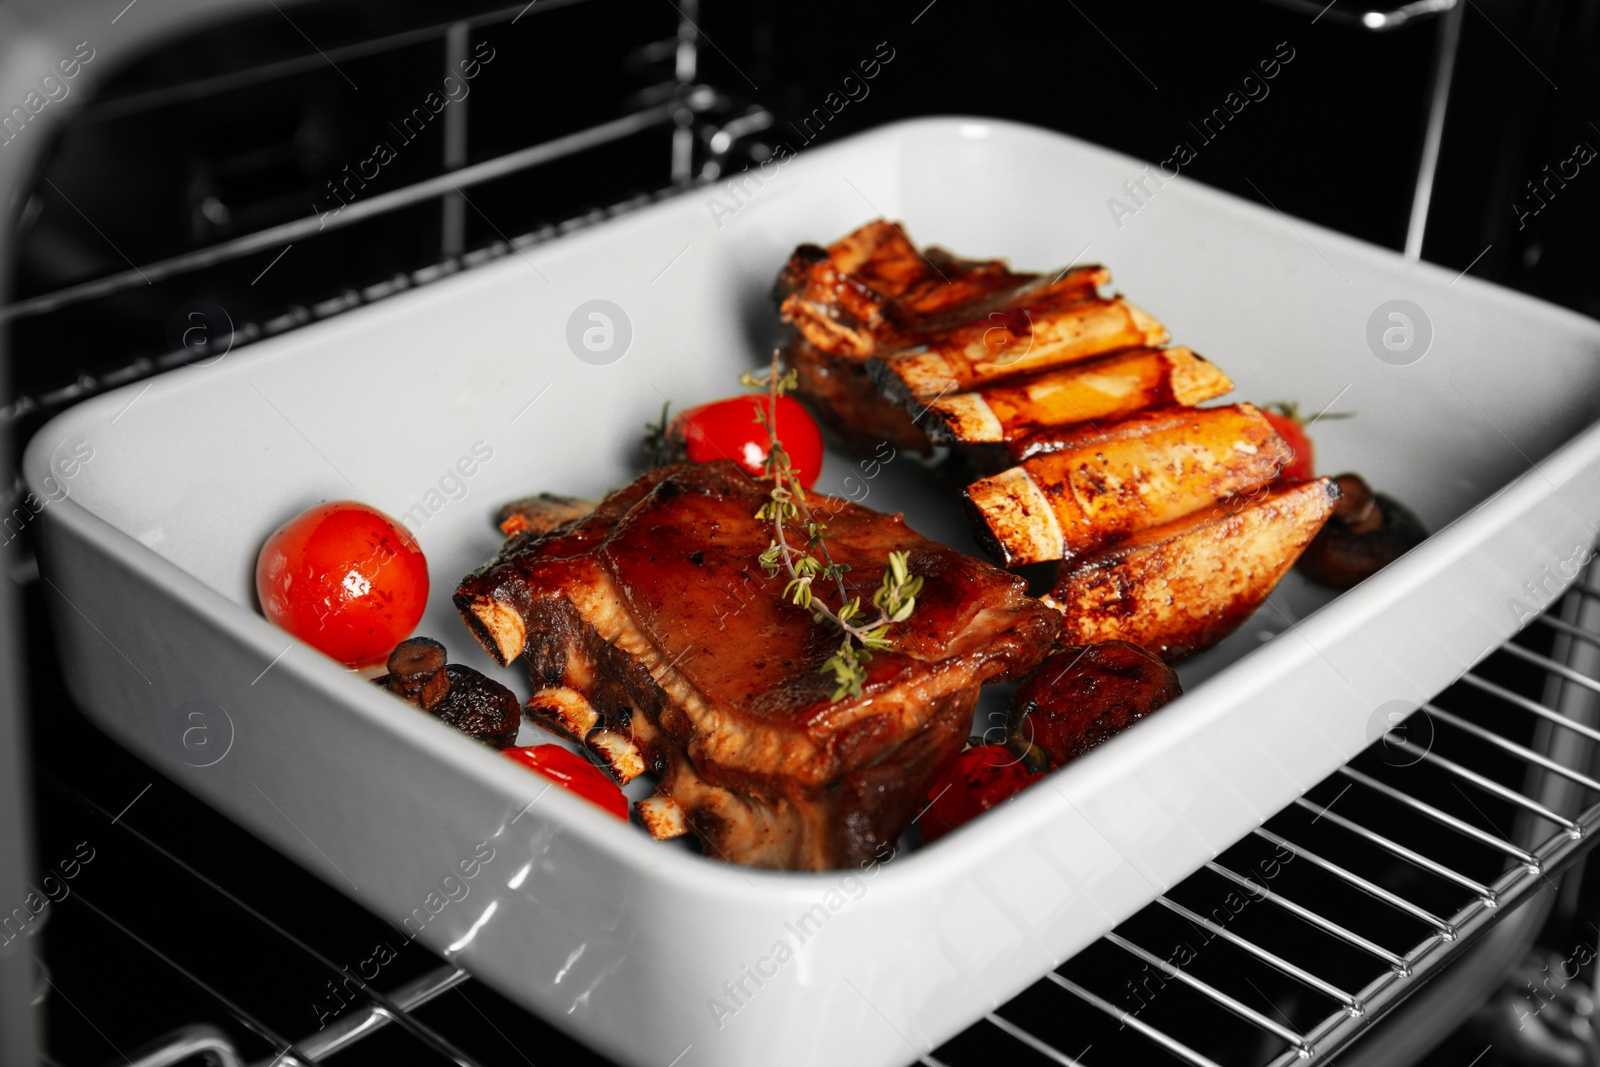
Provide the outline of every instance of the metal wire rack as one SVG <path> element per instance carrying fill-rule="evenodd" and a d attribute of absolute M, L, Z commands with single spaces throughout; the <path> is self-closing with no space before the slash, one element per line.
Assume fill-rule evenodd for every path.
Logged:
<path fill-rule="evenodd" d="M 1600 724 L 1600 589 L 1583 579 L 1556 606 L 1405 720 L 1378 715 L 1388 729 L 1367 751 L 1129 920 L 954 1039 L 920 1057 L 927 1067 L 1003 1062 L 1023 1064 L 1182 1063 L 1202 1067 L 1277 1067 L 1329 1061 L 1502 919 L 1547 886 L 1591 847 L 1600 824 L 1600 780 L 1592 775 Z M 181 950 L 141 930 L 134 903 L 108 900 L 100 888 L 81 889 L 73 896 L 79 906 L 206 996 L 234 1034 L 243 1031 L 266 1052 L 252 1059 L 239 1051 L 239 1038 L 211 1023 L 187 1025 L 127 1060 L 139 1067 L 161 1067 L 205 1052 L 223 1064 L 316 1064 L 385 1033 L 410 1057 L 466 1064 L 516 1062 L 469 1050 L 459 1020 L 418 1014 L 448 991 L 476 989 L 467 973 L 418 950 L 413 975 L 380 993 L 373 982 L 350 983 L 351 970 L 226 881 L 204 873 L 168 843 L 177 830 L 166 823 L 150 833 L 86 797 L 80 787 L 46 774 L 45 787 L 102 835 L 112 827 L 141 869 L 162 866 L 190 898 L 203 893 L 239 926 L 251 926 L 297 957 L 308 977 L 346 983 L 359 1003 L 317 1032 L 299 1036 L 223 989 Z M 549 1034 L 543 1023 L 523 1015 L 516 1025 L 523 1036 Z"/>
<path fill-rule="evenodd" d="M 1453 686 L 1387 731 L 1370 749 L 1130 921 L 979 1024 L 999 1031 L 1049 1062 L 1072 1065 L 1093 1042 L 1078 1028 L 1039 1025 L 1074 1006 L 1136 1033 L 1176 1061 L 1206 1067 L 1224 1062 L 1272 1065 L 1326 1062 L 1483 933 L 1591 847 L 1600 822 L 1600 781 L 1592 775 L 1600 659 L 1600 590 L 1584 581 L 1521 637 L 1505 644 Z M 1241 1047 L 1224 1025 L 1231 1020 L 1252 1032 L 1260 1055 L 1250 1060 L 1220 1056 L 1207 1046 Z M 971 1031 L 924 1061 L 952 1066 L 975 1061 L 962 1051 Z M 1204 1011 L 1169 1010 L 1168 985 L 1204 1003 Z M 1074 1031 L 1074 1043 L 1064 1045 L 1051 1032 Z M 1157 946 L 1176 941 L 1182 948 L 1163 954 Z M 1554 636 L 1547 651 L 1534 647 L 1539 638 Z"/>

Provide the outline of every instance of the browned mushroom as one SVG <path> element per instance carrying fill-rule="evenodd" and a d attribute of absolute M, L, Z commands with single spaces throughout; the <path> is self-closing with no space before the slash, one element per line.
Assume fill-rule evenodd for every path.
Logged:
<path fill-rule="evenodd" d="M 1310 544 L 1297 562 L 1298 569 L 1314 582 L 1338 590 L 1349 589 L 1377 572 L 1427 538 L 1428 531 L 1411 511 L 1389 496 L 1375 492 L 1358 474 L 1346 473 L 1336 479 L 1343 494 L 1330 519 Z"/>
<path fill-rule="evenodd" d="M 1088 751 L 1182 694 L 1176 673 L 1152 652 L 1126 641 L 1109 641 L 1087 645 L 1059 647 L 1020 684 L 1013 698 L 1008 723 L 1012 746 L 1044 770 L 1040 752 L 1049 757 L 1048 766 L 1060 766 Z"/>
<path fill-rule="evenodd" d="M 465 665 L 446 663 L 446 647 L 431 638 L 414 637 L 397 645 L 387 660 L 389 673 L 373 681 L 381 687 L 459 730 L 500 750 L 514 744 L 521 720 L 521 710 L 517 698 L 509 689 Z"/>

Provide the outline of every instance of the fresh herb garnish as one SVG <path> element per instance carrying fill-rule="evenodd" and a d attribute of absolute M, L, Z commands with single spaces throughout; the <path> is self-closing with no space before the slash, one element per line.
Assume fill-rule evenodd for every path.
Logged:
<path fill-rule="evenodd" d="M 776 418 L 779 397 L 798 384 L 797 371 L 781 372 L 777 351 L 767 374 L 747 372 L 739 379 L 745 386 L 767 388 L 769 404 L 757 406 L 756 420 L 766 431 L 770 442 L 762 470 L 773 483 L 769 500 L 756 513 L 756 519 L 772 521 L 773 538 L 758 560 L 767 577 L 789 576 L 782 597 L 810 613 L 815 621 L 835 627 L 843 636 L 838 649 L 820 666 L 820 673 L 832 674 L 837 684 L 830 699 L 835 702 L 847 695 L 860 696 L 871 652 L 891 650 L 890 628 L 912 616 L 924 578 L 910 574 L 908 552 L 891 552 L 881 583 L 871 600 L 878 613 L 869 620 L 864 619 L 860 596 L 850 597 L 843 578 L 848 566 L 834 562 L 827 544 L 828 528 L 814 517 L 779 436 Z M 817 582 L 836 586 L 838 606 L 829 605 L 825 591 L 815 587 Z"/>

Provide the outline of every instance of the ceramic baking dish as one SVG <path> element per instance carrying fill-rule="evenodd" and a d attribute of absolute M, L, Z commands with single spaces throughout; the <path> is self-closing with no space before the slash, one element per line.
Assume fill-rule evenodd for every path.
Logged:
<path fill-rule="evenodd" d="M 1141 907 L 1366 746 L 1379 707 L 1431 696 L 1555 595 L 1600 522 L 1600 324 L 1505 290 L 1369 246 L 1058 134 L 989 120 L 935 119 L 889 126 L 561 238 L 71 409 L 38 434 L 26 455 L 27 480 L 43 498 L 41 564 L 74 695 L 104 729 L 173 778 L 372 910 L 602 1052 L 635 1066 L 910 1062 Z M 379 691 L 266 623 L 253 605 L 252 562 L 267 532 L 314 501 L 354 497 L 414 521 L 435 581 L 423 632 L 443 637 L 455 657 L 491 670 L 448 604 L 454 583 L 494 550 L 493 509 L 504 499 L 539 489 L 593 496 L 632 477 L 640 430 L 668 397 L 685 404 L 729 393 L 779 334 L 768 295 L 776 270 L 797 242 L 829 240 L 880 214 L 904 221 L 914 239 L 1038 269 L 1089 259 L 1110 264 L 1116 285 L 1235 378 L 1238 398 L 1355 412 L 1314 428 L 1324 470 L 1356 469 L 1415 508 L 1437 534 L 1397 564 L 1333 602 L 1293 576 L 1230 641 L 1184 667 L 1182 700 L 938 845 L 860 871 L 804 875 L 742 870 L 649 839 Z M 830 455 L 824 481 L 956 545 L 968 545 L 952 494 L 905 457 L 868 473 Z M 611 337 L 589 303 L 608 300 Z"/>

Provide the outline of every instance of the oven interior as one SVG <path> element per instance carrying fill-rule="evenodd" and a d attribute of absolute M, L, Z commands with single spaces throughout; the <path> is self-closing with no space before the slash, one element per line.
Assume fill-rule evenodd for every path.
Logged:
<path fill-rule="evenodd" d="M 39 166 L 9 204 L 13 281 L 0 315 L 9 386 L 0 414 L 12 458 L 48 418 L 76 401 L 435 281 L 669 196 L 702 195 L 775 151 L 922 114 L 976 114 L 1031 122 L 1157 161 L 1261 60 L 1287 45 L 1295 59 L 1185 173 L 1294 215 L 1600 316 L 1600 290 L 1585 241 L 1600 219 L 1572 143 L 1600 143 L 1582 105 L 1596 94 L 1596 3 L 1438 1 L 1375 11 L 1298 0 L 1048 6 L 1004 0 L 976 12 L 949 1 L 798 5 L 582 0 L 436 5 L 318 2 L 199 20 L 154 50 L 119 56 L 113 20 L 92 60 L 116 67 L 66 121 L 19 134 L 46 138 Z M 1343 1064 L 1592 1062 L 1597 903 L 1586 847 L 1599 827 L 1600 578 L 1585 574 L 1544 616 L 1350 764 L 1119 928 L 940 1049 L 907 1049 L 907 1062 L 1282 1064 L 1339 1057 Z M 23 993 L 37 1033 L 0 1032 L 3 1063 L 165 1063 L 604 1062 L 279 856 L 103 736 L 67 698 L 45 614 L 56 609 L 23 522 L 0 549 L 15 638 L 0 676 L 17 712 L 16 801 L 0 800 L 0 820 L 37 876 L 58 875 L 48 906 L 0 944 L 1 990 Z M 450 102 L 425 115 L 415 107 L 437 85 Z M 875 79 L 844 81 L 869 56 L 882 63 Z M 11 470 L 5 514 L 21 505 L 22 485 Z M 403 147 L 380 165 L 371 146 L 386 139 Z M 377 996 L 342 981 L 347 969 L 370 979 Z M 472 80 L 443 78 L 475 60 Z"/>

